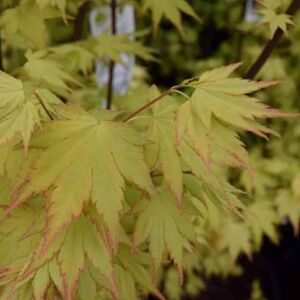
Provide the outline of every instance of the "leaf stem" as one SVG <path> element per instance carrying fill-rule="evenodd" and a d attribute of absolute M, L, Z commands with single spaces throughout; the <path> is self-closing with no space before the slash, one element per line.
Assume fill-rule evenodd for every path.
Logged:
<path fill-rule="evenodd" d="M 1 29 L 0 31 L 0 70 L 3 71 L 4 71 L 3 61 L 2 46 L 2 40 Z"/>
<path fill-rule="evenodd" d="M 160 95 L 149 102 L 148 102 L 137 110 L 130 114 L 123 122 L 127 122 L 129 121 L 137 115 L 139 114 L 153 105 L 165 97 L 175 92 L 180 88 L 183 86 L 181 85 L 175 85 L 165 92 Z"/>
<path fill-rule="evenodd" d="M 48 116 L 51 120 L 54 120 L 53 116 L 51 114 L 47 108 L 38 94 L 38 93 L 35 92 L 33 93 L 34 95 L 38 100 L 44 110 Z"/>
<path fill-rule="evenodd" d="M 252 80 L 258 73 L 265 63 L 271 54 L 277 44 L 281 38 L 283 34 L 283 31 L 279 28 L 278 27 L 272 39 L 268 41 L 268 42 L 255 62 L 250 68 L 244 77 L 246 79 Z M 293 0 L 290 5 L 286 12 L 286 14 L 292 16 L 296 13 L 300 6 L 300 0 Z"/>
<path fill-rule="evenodd" d="M 115 62 L 112 60 L 110 60 L 109 63 L 109 77 L 107 91 L 107 109 L 110 109 L 111 107 L 112 102 L 113 98 L 113 88 L 114 76 Z M 116 0 L 111 0 L 110 4 L 111 12 L 111 29 L 112 35 L 115 35 L 117 32 L 117 14 L 116 16 L 117 8 L 117 4 Z"/>

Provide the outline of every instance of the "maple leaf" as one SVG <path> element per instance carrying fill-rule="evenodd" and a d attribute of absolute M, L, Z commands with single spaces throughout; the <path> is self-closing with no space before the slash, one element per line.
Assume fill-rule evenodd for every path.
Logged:
<path fill-rule="evenodd" d="M 211 122 L 209 130 L 205 127 L 201 121 L 196 115 L 192 113 L 191 103 L 187 102 L 179 109 L 176 118 L 177 126 L 177 145 L 180 147 L 182 139 L 186 140 L 188 144 L 192 147 L 201 158 L 209 170 L 211 169 L 211 163 L 213 162 L 219 165 L 223 165 L 250 169 L 248 154 L 244 147 L 243 143 L 239 139 L 238 134 L 226 126 L 218 122 L 214 118 Z"/>
<path fill-rule="evenodd" d="M 182 275 L 182 271 L 183 251 L 184 247 L 189 245 L 189 241 L 195 240 L 194 230 L 190 221 L 186 215 L 181 215 L 174 202 L 172 195 L 167 189 L 161 189 L 157 196 L 153 198 L 150 202 L 146 203 L 144 208 L 140 213 L 136 225 L 134 236 L 134 240 L 137 245 L 146 240 L 149 240 L 149 248 L 153 261 L 155 275 L 163 259 L 163 255 L 166 251 L 169 252 L 171 257 Z"/>
<path fill-rule="evenodd" d="M 279 173 L 284 172 L 287 166 L 285 161 L 281 161 L 276 159 L 269 160 L 269 161 L 264 158 L 262 160 L 262 155 L 259 149 L 253 149 L 251 155 L 251 159 L 254 172 L 255 176 L 251 178 L 248 173 L 244 172 L 241 177 L 241 182 L 248 193 L 255 193 L 256 196 L 263 197 L 272 189 L 276 188 L 278 184 L 277 178 L 273 175 L 275 175 L 274 171 L 278 169 Z"/>
<path fill-rule="evenodd" d="M 51 279 L 58 291 L 60 291 L 60 293 L 63 293 L 63 281 L 60 270 L 60 267 L 57 261 L 57 259 L 58 258 L 54 257 L 49 261 L 48 266 L 49 274 Z"/>
<path fill-rule="evenodd" d="M 86 218 L 81 218 L 81 221 L 83 229 L 83 245 L 86 255 L 97 269 L 108 278 L 110 279 L 114 290 L 116 289 L 113 277 L 113 270 L 111 262 L 112 258 L 102 239 L 100 234 L 97 231 L 96 226 L 93 226 Z"/>
<path fill-rule="evenodd" d="M 134 299 L 138 299 L 137 297 L 136 284 L 138 284 L 142 287 L 147 291 L 151 293 L 161 300 L 165 300 L 164 296 L 160 293 L 154 284 L 149 273 L 149 267 L 151 263 L 150 257 L 148 253 L 142 252 L 133 254 L 131 249 L 125 245 L 121 245 L 118 252 L 117 256 L 119 263 L 114 266 L 117 274 L 118 282 L 120 293 L 120 300 Z"/>
<path fill-rule="evenodd" d="M 13 8 L 7 9 L 4 11 L 0 19 L 0 27 L 4 29 L 5 35 L 5 39 L 12 43 L 16 34 L 21 34 L 25 36 L 29 43 L 31 47 L 38 49 L 45 48 L 47 41 L 47 33 L 43 18 L 40 11 L 38 6 L 28 1 L 26 2 L 24 1 L 19 5 Z M 32 31 L 34 27 L 34 35 Z M 30 18 L 27 16 L 30 15 Z M 24 45 L 21 46 L 24 47 Z"/>
<path fill-rule="evenodd" d="M 82 71 L 85 76 L 88 72 L 92 70 L 94 61 L 94 57 L 91 52 L 86 49 L 78 44 L 65 44 L 59 46 L 49 48 L 50 52 L 53 52 L 53 57 L 60 60 L 62 64 L 64 64 L 70 72 L 75 72 Z"/>
<path fill-rule="evenodd" d="M 23 285 L 16 291 L 15 291 L 12 295 L 10 291 L 11 283 L 6 283 L 5 289 L 3 289 L 3 291 L 1 294 L 1 298 L 6 300 L 7 299 L 12 299 L 13 296 L 13 299 L 32 299 L 33 297 L 32 288 L 30 282 L 28 282 Z"/>
<path fill-rule="evenodd" d="M 68 120 L 52 121 L 44 125 L 44 131 L 36 137 L 33 143 L 34 147 L 47 148 L 35 162 L 32 170 L 28 172 L 27 180 L 15 187 L 12 193 L 12 201 L 9 210 L 21 204 L 35 194 L 43 193 L 49 189 L 51 190 L 47 203 L 47 222 L 45 234 L 45 248 L 62 229 L 71 223 L 73 219 L 79 216 L 85 204 L 91 199 L 107 225 L 112 232 L 116 230 L 124 196 L 123 191 L 125 187 L 125 179 L 138 187 L 149 195 L 153 196 L 153 185 L 146 166 L 143 160 L 143 152 L 142 147 L 146 141 L 139 136 L 136 132 L 125 124 L 109 121 L 101 121 L 101 117 L 93 116 L 78 109 L 79 112 L 74 120 Z"/>
<path fill-rule="evenodd" d="M 274 243 L 278 242 L 278 238 L 276 232 L 276 226 L 278 222 L 278 217 L 273 206 L 271 202 L 265 201 L 259 201 L 259 199 L 255 202 L 248 208 L 255 217 L 251 216 L 246 220 L 246 223 L 249 227 L 253 236 L 253 240 L 257 249 L 261 248 L 264 235 L 268 236 Z"/>
<path fill-rule="evenodd" d="M 245 224 L 241 223 L 231 222 L 227 222 L 223 228 L 222 231 L 222 239 L 220 243 L 223 248 L 228 248 L 231 260 L 235 262 L 239 254 L 244 253 L 248 255 L 249 256 L 251 255 L 251 251 L 250 234 Z"/>
<path fill-rule="evenodd" d="M 41 126 L 40 116 L 38 110 L 39 101 L 34 93 L 29 93 L 25 91 L 22 81 L 21 81 L 10 76 L 1 71 L 0 76 L 0 146 L 11 140 L 19 133 L 22 139 L 25 151 L 27 151 L 32 133 L 36 125 Z"/>
<path fill-rule="evenodd" d="M 48 265 L 46 264 L 37 271 L 34 276 L 32 283 L 32 287 L 33 291 L 34 299 L 41 300 L 45 299 L 45 295 L 49 284 L 50 282 L 50 277 Z"/>
<path fill-rule="evenodd" d="M 275 10 L 277 9 L 282 5 L 283 1 L 271 0 L 258 0 L 259 3 L 268 9 L 276 11 Z"/>
<path fill-rule="evenodd" d="M 200 118 L 206 128 L 210 128 L 212 118 L 214 117 L 218 120 L 236 128 L 252 132 L 262 136 L 264 131 L 261 132 L 254 127 L 252 121 L 258 118 L 277 117 L 285 114 L 271 108 L 264 104 L 260 103 L 258 99 L 246 95 L 267 87 L 278 84 L 278 81 L 263 81 L 259 82 L 236 78 L 227 78 L 231 73 L 241 65 L 238 63 L 208 71 L 202 74 L 197 81 L 193 81 L 189 86 L 193 87 L 196 89 L 191 98 L 192 111 Z"/>
<path fill-rule="evenodd" d="M 280 28 L 284 33 L 287 37 L 287 31 L 288 25 L 294 25 L 293 21 L 291 20 L 291 16 L 290 16 L 286 14 L 279 14 L 272 10 L 268 9 L 264 9 L 260 10 L 260 12 L 263 16 L 263 17 L 260 22 L 264 24 L 268 24 L 270 29 L 271 37 L 272 39 L 277 29 Z"/>
<path fill-rule="evenodd" d="M 175 99 L 169 96 L 152 107 L 152 118 L 146 120 L 151 122 L 146 133 L 146 138 L 156 142 L 145 146 L 145 157 L 149 164 L 150 170 L 154 169 L 157 164 L 159 164 L 165 179 L 167 185 L 173 193 L 177 200 L 179 207 L 182 207 L 183 186 L 183 178 L 179 153 L 177 151 L 175 143 L 175 133 L 174 112 L 177 107 L 176 103 L 174 103 Z M 153 86 L 148 93 L 148 97 L 149 101 L 160 95 L 160 93 L 156 86 Z"/>
<path fill-rule="evenodd" d="M 183 35 L 183 29 L 181 17 L 181 12 L 186 14 L 190 16 L 199 21 L 200 19 L 194 11 L 192 7 L 184 0 L 167 0 L 163 1 L 155 0 L 144 0 L 143 8 L 145 11 L 150 10 L 152 11 L 152 16 L 154 28 L 154 31 L 157 31 L 158 26 L 161 21 L 162 17 L 164 16 L 175 25 Z"/>
<path fill-rule="evenodd" d="M 81 45 L 85 47 L 85 48 L 93 53 L 96 57 L 101 58 L 106 58 L 122 63 L 121 53 L 132 54 L 136 55 L 146 60 L 154 60 L 153 55 L 153 50 L 148 48 L 144 46 L 139 42 L 132 40 L 129 35 L 112 35 L 106 32 L 105 32 L 98 36 L 99 37 L 89 38 L 86 42 L 82 42 Z"/>
<path fill-rule="evenodd" d="M 233 212 L 236 216 L 242 217 L 246 211 L 246 208 L 236 195 L 241 192 L 211 172 L 209 174 L 206 167 L 195 151 L 187 142 L 183 142 L 180 147 L 179 151 L 191 174 L 184 174 L 184 184 L 191 193 L 193 195 L 199 199 L 203 199 L 212 202 L 222 212 Z"/>
<path fill-rule="evenodd" d="M 0 269 L 6 271 L 1 276 L 10 282 L 14 282 L 23 268 L 28 264 L 28 259 L 35 250 L 38 245 L 40 233 L 44 225 L 43 219 L 43 215 L 40 209 L 32 209 L 28 208 L 18 208 L 8 216 L 2 216 L 0 224 L 0 254 L 2 255 L 0 263 Z M 10 295 L 12 290 L 16 290 L 14 284 L 10 288 Z M 18 244 L 18 247 L 14 246 Z"/>
<path fill-rule="evenodd" d="M 209 170 L 212 161 L 218 164 L 223 164 L 235 167 L 244 168 L 249 168 L 248 156 L 243 144 L 239 139 L 238 134 L 233 130 L 241 130 L 250 131 L 256 134 L 264 137 L 270 130 L 256 123 L 254 119 L 281 116 L 286 115 L 261 103 L 256 99 L 247 95 L 263 88 L 276 84 L 277 82 L 267 81 L 259 82 L 227 77 L 241 64 L 234 64 L 228 66 L 205 72 L 197 79 L 187 85 L 196 88 L 189 101 L 185 102 L 178 110 L 176 118 L 177 145 L 180 146 L 182 140 L 186 140 L 196 152 L 203 160 Z"/>
<path fill-rule="evenodd" d="M 293 227 L 295 234 L 299 234 L 300 213 L 300 199 L 294 195 L 292 191 L 287 189 L 283 189 L 278 192 L 278 194 L 276 198 L 276 203 L 278 210 L 278 214 L 281 220 L 282 219 L 288 217 Z"/>
<path fill-rule="evenodd" d="M 79 278 L 80 272 L 83 270 L 85 257 L 84 252 L 82 240 L 83 238 L 83 231 L 78 221 L 69 228 L 64 242 L 58 254 L 58 261 L 60 265 L 61 275 L 62 273 L 63 281 L 64 299 L 70 300 L 73 299 L 76 293 L 76 289 Z"/>
<path fill-rule="evenodd" d="M 40 50 L 35 52 L 27 51 L 26 55 L 27 61 L 22 69 L 28 77 L 34 81 L 39 84 L 43 84 L 51 90 L 56 91 L 57 87 L 67 91 L 71 91 L 71 89 L 68 85 L 68 83 L 73 83 L 79 85 L 81 84 L 62 69 L 62 67 L 56 62 L 52 60 L 47 57 L 48 53 L 44 50 Z"/>
<path fill-rule="evenodd" d="M 77 295 L 78 299 L 82 300 L 89 299 L 93 300 L 97 299 L 97 287 L 96 283 L 92 277 L 87 269 L 86 269 L 81 273 L 78 286 L 78 290 Z"/>
<path fill-rule="evenodd" d="M 65 0 L 36 0 L 36 2 L 43 11 L 47 6 L 50 6 L 57 7 L 60 11 L 62 15 L 64 21 L 67 23 L 67 19 L 66 12 L 67 1 Z"/>
<path fill-rule="evenodd" d="M 114 280 L 110 254 L 97 230 L 85 217 L 81 216 L 78 220 L 71 225 L 62 236 L 59 247 L 47 254 L 46 257 L 32 261 L 30 266 L 25 272 L 25 281 L 34 269 L 35 271 L 32 283 L 33 293 L 37 299 L 43 299 L 43 296 L 48 288 L 51 279 L 63 295 L 64 299 L 74 299 L 81 275 L 83 271 L 87 269 L 86 264 L 88 258 L 101 274 L 105 276 L 109 281 L 109 287 L 113 293 L 117 294 L 117 288 Z M 84 278 L 87 279 L 87 273 Z"/>
<path fill-rule="evenodd" d="M 291 188 L 293 196 L 297 199 L 300 199 L 300 172 L 298 171 L 293 179 L 291 184 Z"/>
<path fill-rule="evenodd" d="M 119 296 L 120 300 L 124 300 L 129 299 L 138 300 L 136 288 L 134 279 L 130 273 L 125 269 L 122 266 L 116 265 L 115 268 L 116 275 L 120 292 Z"/>

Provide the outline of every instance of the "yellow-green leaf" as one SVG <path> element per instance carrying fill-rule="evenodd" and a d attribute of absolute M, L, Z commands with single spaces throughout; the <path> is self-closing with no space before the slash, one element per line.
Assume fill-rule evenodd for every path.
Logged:
<path fill-rule="evenodd" d="M 77 286 L 81 270 L 83 270 L 85 257 L 84 253 L 83 244 L 83 235 L 84 233 L 82 228 L 81 219 L 70 226 L 67 233 L 64 241 L 58 254 L 58 259 L 63 280 L 63 295 L 64 299 L 69 300 L 74 299 L 77 290 Z"/>
<path fill-rule="evenodd" d="M 149 248 L 154 264 L 154 271 L 156 273 L 162 261 L 164 252 L 168 252 L 180 271 L 182 270 L 183 253 L 184 247 L 189 245 L 189 241 L 193 241 L 195 237 L 194 234 L 194 229 L 187 216 L 180 213 L 174 202 L 172 195 L 168 190 L 162 189 L 156 197 L 146 204 L 144 209 L 140 214 L 136 226 L 134 236 L 135 243 L 139 245 L 142 241 L 149 240 Z"/>
<path fill-rule="evenodd" d="M 77 114 L 77 120 L 70 120 L 52 121 L 45 125 L 44 130 L 41 134 L 37 135 L 33 143 L 35 147 L 47 148 L 33 165 L 33 169 L 28 171 L 28 178 L 14 189 L 10 210 L 27 200 L 34 194 L 43 193 L 50 188 L 47 204 L 47 224 L 45 234 L 45 246 L 53 240 L 60 231 L 80 215 L 85 203 L 91 200 L 103 218 L 110 231 L 115 233 L 118 226 L 119 215 L 121 214 L 124 195 L 125 181 L 135 185 L 149 195 L 153 195 L 153 185 L 143 158 L 143 146 L 145 142 L 136 132 L 124 123 L 97 120 L 97 116 L 93 116 L 83 112 L 80 118 Z"/>
<path fill-rule="evenodd" d="M 286 14 L 277 14 L 275 11 L 267 9 L 262 9 L 264 10 L 260 10 L 260 12 L 263 16 L 261 23 L 265 23 L 269 25 L 271 37 L 272 39 L 277 29 L 279 28 L 283 31 L 286 36 L 287 34 L 287 30 L 289 25 L 294 25 L 293 21 L 292 21 L 290 16 Z"/>
<path fill-rule="evenodd" d="M 45 297 L 46 292 L 49 284 L 50 282 L 49 274 L 48 265 L 46 264 L 37 271 L 34 276 L 32 284 L 33 286 L 33 293 L 36 300 L 43 300 Z"/>
<path fill-rule="evenodd" d="M 67 0 L 36 0 L 36 2 L 43 11 L 47 6 L 50 6 L 57 7 L 60 11 L 65 22 L 66 22 L 67 18 L 66 13 Z"/>
<path fill-rule="evenodd" d="M 14 39 L 17 34 L 23 35 L 28 41 L 28 45 L 17 45 L 23 48 L 30 46 L 36 49 L 41 49 L 45 47 L 47 43 L 47 33 L 45 24 L 39 7 L 35 4 L 29 1 L 22 1 L 21 4 L 9 9 L 6 9 L 3 13 L 0 19 L 0 27 L 4 29 L 4 35 L 6 40 L 10 43 L 14 43 Z M 30 18 L 28 17 L 30 14 Z"/>
<path fill-rule="evenodd" d="M 187 1 L 183 0 L 167 0 L 163 1 L 157 0 L 144 0 L 144 10 L 152 10 L 152 16 L 154 28 L 155 32 L 157 30 L 158 26 L 164 16 L 175 25 L 182 34 L 183 30 L 182 22 L 181 13 L 184 13 L 192 17 L 197 20 L 199 20 L 199 18 Z"/>
<path fill-rule="evenodd" d="M 178 205 L 182 207 L 183 185 L 183 178 L 179 153 L 177 152 L 175 138 L 175 132 L 174 111 L 177 106 L 172 97 L 166 97 L 164 100 L 156 104 L 152 109 L 152 118 L 145 120 L 150 120 L 146 136 L 148 139 L 153 141 L 153 144 L 150 144 L 145 147 L 145 156 L 151 169 L 155 169 L 156 166 L 161 170 L 164 176 L 166 184 L 174 195 L 177 200 Z M 160 95 L 160 93 L 156 86 L 153 86 L 149 91 L 148 97 L 149 101 Z"/>
<path fill-rule="evenodd" d="M 1 71 L 0 76 L 0 145 L 4 144 L 13 139 L 17 135 L 22 139 L 25 150 L 27 152 L 32 133 L 36 125 L 41 126 L 40 115 L 39 117 L 38 106 L 40 105 L 36 96 L 33 92 L 29 93 L 25 91 L 22 81 L 18 80 Z"/>
<path fill-rule="evenodd" d="M 237 131 L 240 130 L 250 131 L 263 137 L 271 131 L 255 122 L 256 119 L 263 118 L 281 116 L 287 115 L 271 108 L 261 103 L 257 99 L 247 95 L 261 89 L 275 84 L 277 82 L 257 82 L 235 78 L 227 78 L 240 64 L 235 64 L 205 72 L 197 79 L 187 85 L 195 89 L 190 99 L 181 106 L 177 112 L 176 121 L 177 146 L 180 148 L 181 141 L 184 140 L 191 146 L 203 161 L 210 171 L 212 162 L 219 165 L 227 165 L 251 170 L 249 165 L 248 156 L 243 144 L 239 139 Z"/>
<path fill-rule="evenodd" d="M 223 248 L 228 248 L 230 256 L 230 257 L 234 263 L 240 253 L 244 253 L 250 256 L 251 252 L 250 235 L 248 230 L 245 224 L 241 223 L 231 222 L 227 222 L 227 223 L 222 230 L 222 235 L 223 233 L 222 239 L 220 242 Z"/>
<path fill-rule="evenodd" d="M 22 69 L 29 78 L 39 84 L 42 84 L 46 87 L 55 91 L 59 88 L 68 91 L 72 91 L 68 84 L 72 83 L 79 85 L 81 84 L 63 70 L 62 66 L 52 59 L 46 56 L 49 54 L 44 50 L 40 50 L 35 52 L 29 51 L 26 54 L 27 61 Z"/>

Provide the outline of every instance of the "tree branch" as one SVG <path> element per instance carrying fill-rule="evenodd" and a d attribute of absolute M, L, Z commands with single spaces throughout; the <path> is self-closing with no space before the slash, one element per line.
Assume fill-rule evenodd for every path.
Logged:
<path fill-rule="evenodd" d="M 3 59 L 2 46 L 2 31 L 0 27 L 0 70 L 3 71 L 4 71 Z M 2 16 L 2 14 L 3 10 L 0 11 L 0 16 Z"/>
<path fill-rule="evenodd" d="M 81 39 L 82 37 L 83 29 L 83 25 L 85 18 L 90 6 L 90 1 L 85 1 L 79 9 L 76 17 L 74 23 L 74 29 L 73 33 L 72 38 L 73 41 L 77 41 Z"/>
<path fill-rule="evenodd" d="M 246 79 L 250 79 L 250 80 L 254 78 L 263 66 L 271 54 L 277 44 L 281 38 L 283 34 L 283 31 L 279 28 L 278 28 L 275 33 L 272 39 L 268 41 L 268 42 L 255 62 L 250 68 L 244 77 Z M 290 5 L 286 12 L 286 14 L 292 16 L 296 13 L 300 6 L 300 0 L 293 0 Z"/>
<path fill-rule="evenodd" d="M 113 90 L 114 74 L 115 62 L 112 60 L 110 60 L 109 65 L 109 77 L 107 89 L 107 109 L 110 109 L 111 107 L 112 102 L 113 98 Z M 115 35 L 117 32 L 117 14 L 116 16 L 117 10 L 117 4 L 116 0 L 111 0 L 110 4 L 111 12 L 111 31 L 112 35 Z"/>
<path fill-rule="evenodd" d="M 136 116 L 159 101 L 165 97 L 171 94 L 181 87 L 182 87 L 181 85 L 177 85 L 172 87 L 171 88 L 154 99 L 149 102 L 148 102 L 140 108 L 128 116 L 123 122 L 127 122 Z"/>
<path fill-rule="evenodd" d="M 4 71 L 3 62 L 2 46 L 2 42 L 1 29 L 0 31 L 0 70 L 3 71 Z"/>
<path fill-rule="evenodd" d="M 38 94 L 38 93 L 35 92 L 33 93 L 36 98 L 37 98 L 43 109 L 51 120 L 54 120 L 53 116 L 51 114 L 47 108 Z"/>

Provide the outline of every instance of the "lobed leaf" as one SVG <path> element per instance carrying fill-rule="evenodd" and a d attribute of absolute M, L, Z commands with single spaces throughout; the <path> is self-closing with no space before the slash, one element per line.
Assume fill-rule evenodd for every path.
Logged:
<path fill-rule="evenodd" d="M 168 190 L 162 189 L 156 197 L 151 200 L 151 202 L 147 203 L 145 207 L 140 214 L 137 221 L 134 236 L 134 240 L 137 245 L 146 240 L 149 240 L 149 250 L 153 259 L 153 269 L 155 275 L 162 261 L 163 255 L 167 251 L 170 255 L 180 272 L 182 272 L 183 252 L 184 247 L 188 244 L 189 241 L 193 241 L 195 237 L 193 227 L 186 215 L 181 215 L 174 202 L 172 195 Z"/>
<path fill-rule="evenodd" d="M 50 193 L 47 202 L 47 224 L 45 230 L 45 249 L 58 233 L 80 215 L 85 204 L 90 201 L 95 204 L 98 211 L 103 217 L 104 221 L 113 235 L 116 231 L 124 197 L 125 180 L 138 187 L 151 197 L 153 193 L 153 185 L 146 166 L 143 160 L 143 152 L 141 146 L 146 142 L 136 132 L 124 124 L 108 121 L 99 121 L 95 118 L 87 114 L 79 120 L 70 120 L 52 121 L 45 125 L 45 132 L 37 136 L 33 144 L 37 147 L 47 148 L 33 165 L 24 182 L 15 187 L 12 193 L 12 202 L 9 211 L 27 200 L 33 195 L 43 193 L 50 189 Z"/>
<path fill-rule="evenodd" d="M 193 9 L 188 3 L 187 1 L 183 0 L 167 0 L 163 1 L 155 0 L 144 0 L 144 5 L 143 7 L 145 11 L 150 10 L 152 11 L 152 16 L 154 28 L 154 31 L 157 31 L 158 26 L 161 21 L 162 17 L 164 16 L 176 26 L 181 33 L 183 33 L 183 29 L 181 17 L 181 13 L 184 13 L 190 16 L 199 21 L 200 19 Z"/>

